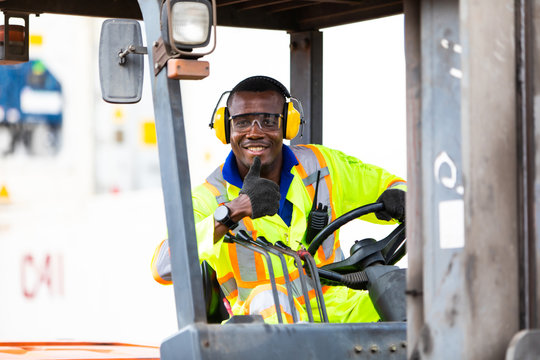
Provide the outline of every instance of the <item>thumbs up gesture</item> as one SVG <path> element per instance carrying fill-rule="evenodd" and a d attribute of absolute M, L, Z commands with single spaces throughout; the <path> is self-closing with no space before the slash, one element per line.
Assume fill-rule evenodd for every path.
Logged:
<path fill-rule="evenodd" d="M 260 177 L 261 161 L 259 157 L 255 157 L 247 175 L 245 176 L 243 186 L 239 194 L 245 194 L 249 197 L 252 209 L 252 213 L 251 218 L 254 219 L 268 215 L 270 216 L 276 214 L 279 209 L 280 194 L 278 185 L 270 180 Z"/>

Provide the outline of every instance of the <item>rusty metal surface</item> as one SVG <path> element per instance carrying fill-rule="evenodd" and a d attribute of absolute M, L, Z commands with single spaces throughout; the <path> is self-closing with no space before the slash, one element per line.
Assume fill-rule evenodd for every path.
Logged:
<path fill-rule="evenodd" d="M 290 33 L 291 44 L 290 42 L 290 60 L 291 95 L 302 100 L 302 106 L 305 124 L 300 129 L 302 136 L 298 136 L 291 141 L 291 144 L 322 144 L 323 110 L 322 94 L 323 90 L 323 33 L 319 31 L 310 31 L 308 32 Z"/>
<path fill-rule="evenodd" d="M 532 188 L 529 194 L 529 199 L 534 198 L 533 208 L 530 210 L 534 217 L 533 227 L 529 234 L 529 252 L 528 256 L 530 263 L 528 284 L 530 291 L 530 305 L 531 311 L 529 315 L 532 327 L 540 327 L 540 293 L 538 285 L 538 279 L 540 279 L 540 245 L 540 235 L 538 231 L 540 224 L 540 163 L 537 154 L 539 143 L 537 139 L 540 139 L 540 118 L 537 116 L 533 118 L 533 124 L 534 130 L 532 134 L 536 140 L 531 143 L 536 147 L 532 150 L 536 157 L 530 161 L 534 167 L 528 171 L 534 174 L 534 178 L 532 182 Z M 540 14 L 540 3 L 535 1 L 533 6 L 531 17 L 532 24 L 531 44 L 533 55 L 537 62 L 533 66 L 532 73 L 536 75 L 532 77 L 534 91 L 533 104 L 533 116 L 540 113 L 540 77 L 538 73 L 540 70 L 537 66 L 540 53 Z"/>
<path fill-rule="evenodd" d="M 520 321 L 520 328 L 538 327 L 537 317 L 536 257 L 535 251 L 536 231 L 534 210 L 536 198 L 534 195 L 535 165 L 534 82 L 534 61 L 535 53 L 533 17 L 533 3 L 528 0 L 517 0 L 516 5 L 516 46 L 517 86 L 516 90 L 517 102 L 517 115 L 516 122 L 517 126 L 518 158 L 518 216 L 520 220 L 518 225 L 519 237 L 519 255 L 520 307 L 519 313 Z"/>
<path fill-rule="evenodd" d="M 519 328 L 518 249 L 518 187 L 516 111 L 516 94 L 515 1 L 461 0 L 460 5 L 461 33 L 463 46 L 462 62 L 463 66 L 462 103 L 464 175 L 466 180 L 465 203 L 465 235 L 466 239 L 463 257 L 462 295 L 464 307 L 460 313 L 465 338 L 464 349 L 469 359 L 500 359 L 504 357 L 507 345 Z M 507 87 L 500 84 L 512 84 Z"/>
<path fill-rule="evenodd" d="M 421 67 L 420 0 L 404 0 L 405 25 L 406 91 L 407 101 L 407 149 L 408 159 L 407 163 L 408 185 L 406 207 L 407 218 L 415 221 L 407 221 L 408 257 L 407 286 L 407 313 L 408 329 L 407 333 L 408 343 L 412 345 L 418 337 L 424 321 L 423 310 L 423 251 L 422 212 L 423 196 L 421 156 L 422 152 L 421 131 L 421 108 L 422 104 L 421 95 Z M 409 358 L 411 358 L 413 346 L 409 346 Z"/>
<path fill-rule="evenodd" d="M 261 323 L 222 325 L 194 324 L 184 327 L 176 334 L 165 340 L 161 346 L 161 360 L 182 359 L 216 359 L 225 360 L 250 359 L 254 358 L 264 360 L 289 359 L 377 359 L 402 360 L 406 359 L 406 322 L 382 322 L 376 323 L 337 324 L 339 323 L 321 324 L 314 323 L 280 324 L 272 325 Z"/>
<path fill-rule="evenodd" d="M 463 352 L 463 332 L 460 321 L 463 286 L 461 280 L 463 271 L 460 264 L 464 238 L 463 233 L 463 188 L 461 122 L 461 71 L 459 5 L 459 0 L 427 0 L 420 3 L 420 28 L 421 46 L 420 73 L 421 88 L 416 90 L 421 92 L 420 118 L 408 126 L 414 126 L 415 141 L 412 145 L 416 155 L 416 164 L 421 168 L 412 173 L 422 177 L 414 183 L 421 186 L 416 195 L 417 211 L 413 219 L 422 218 L 416 225 L 417 245 L 422 246 L 422 250 L 408 248 L 417 264 L 412 265 L 416 275 L 414 286 L 411 291 L 421 292 L 421 297 L 415 301 L 409 297 L 417 312 L 415 321 L 423 320 L 423 324 L 415 323 L 415 328 L 408 338 L 413 348 L 409 350 L 413 359 L 458 359 L 467 358 Z M 422 266 L 422 275 L 418 274 L 418 266 Z"/>
<path fill-rule="evenodd" d="M 326 0 L 322 1 L 312 0 L 299 1 L 291 0 L 217 0 L 218 25 L 267 29 L 302 31 L 318 29 L 402 13 L 402 0 Z M 0 9 L 5 9 L 35 13 L 50 13 L 111 18 L 126 18 L 143 19 L 136 0 L 96 0 L 92 1 L 70 0 L 2 0 L 0 4 Z"/>
<path fill-rule="evenodd" d="M 141 13 L 138 5 L 137 0 L 93 0 L 95 1 L 69 0 L 5 0 L 0 2 L 0 9 L 7 10 L 21 11 L 35 14 L 48 13 L 97 17 L 114 18 L 125 18 L 142 19 Z"/>

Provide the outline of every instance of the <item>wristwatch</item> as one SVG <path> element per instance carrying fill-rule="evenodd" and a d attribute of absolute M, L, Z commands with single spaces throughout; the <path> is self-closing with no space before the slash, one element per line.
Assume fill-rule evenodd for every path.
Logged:
<path fill-rule="evenodd" d="M 238 224 L 231 219 L 230 216 L 230 209 L 226 206 L 224 205 L 220 205 L 215 211 L 214 213 L 214 217 L 216 221 L 226 226 L 231 230 L 232 230 L 238 226 Z"/>

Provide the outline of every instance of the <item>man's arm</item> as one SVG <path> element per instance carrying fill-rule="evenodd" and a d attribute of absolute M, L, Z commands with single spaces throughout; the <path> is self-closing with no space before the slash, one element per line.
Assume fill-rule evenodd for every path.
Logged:
<path fill-rule="evenodd" d="M 382 194 L 391 189 L 393 189 L 405 192 L 407 188 L 406 182 L 398 176 L 392 174 L 380 167 L 365 163 L 358 159 L 339 151 L 327 148 L 323 146 L 317 146 L 325 158 L 330 168 L 332 179 L 336 215 L 339 216 L 358 207 L 379 201 L 383 202 L 387 200 L 386 195 L 381 199 Z M 387 223 L 386 219 L 379 218 L 374 214 L 367 214 L 360 219 L 375 223 Z M 398 196 L 404 200 L 404 197 Z"/>
<path fill-rule="evenodd" d="M 249 197 L 245 194 L 240 194 L 238 197 L 229 202 L 224 205 L 230 209 L 230 217 L 235 223 L 240 221 L 243 218 L 252 216 L 252 210 L 251 203 Z M 214 219 L 214 245 L 230 230 L 227 226 L 219 222 Z"/>

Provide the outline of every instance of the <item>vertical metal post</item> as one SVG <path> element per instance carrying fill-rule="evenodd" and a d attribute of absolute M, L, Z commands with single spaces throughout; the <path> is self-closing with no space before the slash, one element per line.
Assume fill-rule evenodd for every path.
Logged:
<path fill-rule="evenodd" d="M 422 175 L 421 156 L 422 152 L 421 131 L 421 108 L 422 104 L 421 93 L 421 65 L 420 0 L 404 0 L 405 26 L 405 37 L 407 116 L 407 147 L 408 159 L 407 163 L 408 185 L 406 209 L 407 217 L 408 266 L 407 275 L 407 322 L 408 352 L 410 358 L 414 348 L 413 344 L 419 336 L 424 321 L 423 314 L 423 237 L 422 206 L 423 202 L 422 193 Z"/>
<path fill-rule="evenodd" d="M 534 225 L 534 209 L 535 205 L 534 186 L 535 168 L 534 113 L 534 47 L 533 6 L 530 0 L 516 0 L 516 61 L 518 80 L 517 95 L 517 122 L 518 166 L 518 193 L 519 203 L 518 207 L 519 229 L 519 257 L 520 271 L 519 275 L 520 299 L 520 328 L 532 328 L 537 327 L 536 271 L 535 262 L 535 245 L 536 229 Z"/>
<path fill-rule="evenodd" d="M 178 325 L 180 329 L 197 322 L 205 322 L 206 318 L 194 223 L 188 160 L 179 82 L 175 80 L 168 79 L 165 68 L 156 77 L 151 67 L 152 89 L 156 126 L 162 185 L 165 206 L 171 258 L 173 282 L 177 313 Z M 161 37 L 160 28 L 160 0 L 138 0 L 145 23 L 146 37 L 148 46 L 149 65 L 153 65 L 151 46 Z"/>
<path fill-rule="evenodd" d="M 536 230 L 540 228 L 540 163 L 537 161 L 539 156 L 538 151 L 540 144 L 536 144 L 533 139 L 532 143 L 534 158 L 530 160 L 534 167 L 530 170 L 534 175 L 534 179 L 532 183 L 533 187 L 529 199 L 534 196 L 534 207 L 533 209 L 534 221 L 531 225 L 534 229 L 533 240 L 530 244 L 529 251 L 529 259 L 531 259 L 532 268 L 530 272 L 531 277 L 529 281 L 534 287 L 531 296 L 531 300 L 534 304 L 535 313 L 532 320 L 532 326 L 536 327 L 540 327 L 540 293 L 539 288 L 536 284 L 540 278 L 540 233 Z M 534 91 L 534 99 L 533 104 L 534 108 L 533 119 L 533 123 L 534 131 L 530 131 L 535 137 L 535 139 L 540 139 L 540 116 L 535 114 L 540 114 L 540 78 L 537 74 L 540 73 L 540 2 L 534 1 L 532 6 L 527 7 L 531 10 L 532 23 L 531 26 L 532 30 L 529 39 L 534 50 L 532 68 L 527 74 Z"/>
<path fill-rule="evenodd" d="M 465 191 L 465 243 L 462 268 L 463 274 L 461 295 L 463 307 L 456 310 L 464 325 L 464 349 L 469 359 L 499 359 L 504 357 L 510 339 L 519 330 L 518 247 L 518 180 L 516 130 L 516 94 L 515 1 L 462 0 L 460 11 L 463 52 L 462 112 Z"/>
<path fill-rule="evenodd" d="M 323 50 L 323 34 L 319 31 L 310 31 L 306 32 L 290 33 L 291 41 L 290 45 L 291 57 L 290 65 L 291 91 L 291 95 L 301 100 L 303 105 L 305 124 L 304 124 L 302 137 L 298 136 L 290 142 L 293 144 L 306 144 L 311 143 L 318 144 L 322 144 L 322 102 L 323 98 L 322 94 Z"/>
<path fill-rule="evenodd" d="M 454 359 L 467 358 L 463 351 L 463 331 L 459 314 L 462 306 L 461 255 L 464 244 L 464 188 L 462 175 L 461 124 L 461 65 L 460 56 L 461 50 L 459 24 L 459 0 L 425 0 L 420 3 L 420 34 L 413 16 L 419 12 L 411 0 L 405 6 L 407 27 L 407 42 L 409 159 L 414 161 L 408 165 L 414 169 L 409 177 L 421 175 L 421 179 L 414 180 L 410 187 L 417 186 L 407 197 L 413 201 L 408 206 L 408 224 L 414 233 L 407 234 L 418 238 L 411 239 L 416 246 L 422 246 L 423 250 L 416 250 L 409 246 L 413 262 L 410 276 L 408 310 L 413 311 L 412 332 L 408 336 L 412 348 L 409 352 L 412 358 L 439 359 Z M 422 286 L 420 301 L 411 295 L 419 294 L 418 286 Z M 419 35 L 421 39 L 420 49 L 413 44 Z M 418 274 L 418 262 L 423 264 L 423 275 Z M 419 114 L 415 116 L 416 107 L 420 108 Z M 421 52 L 421 60 L 414 58 Z M 423 307 L 418 302 L 423 300 Z M 423 325 L 418 324 L 423 318 Z"/>

